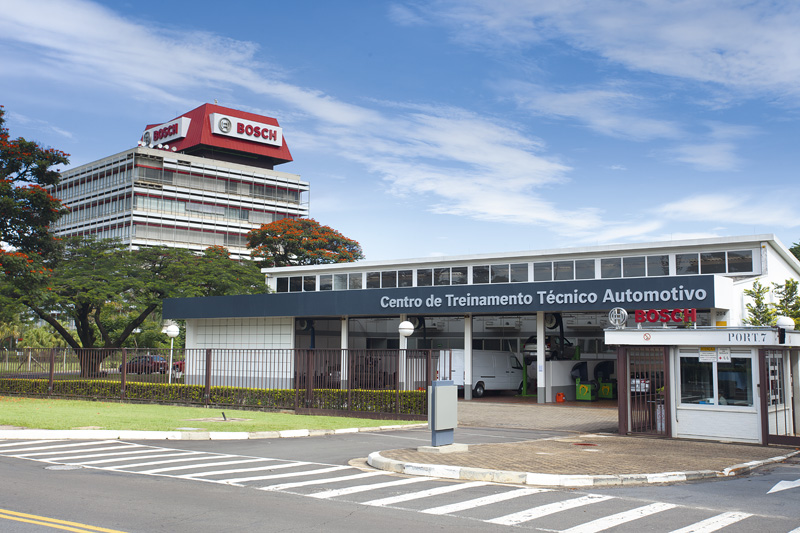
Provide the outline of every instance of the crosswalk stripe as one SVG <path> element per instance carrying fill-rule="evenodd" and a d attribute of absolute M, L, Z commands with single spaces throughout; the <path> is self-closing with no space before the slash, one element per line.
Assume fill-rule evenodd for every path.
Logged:
<path fill-rule="evenodd" d="M 383 472 L 365 472 L 358 474 L 344 476 L 303 481 L 264 486 L 262 487 L 255 487 L 259 490 L 270 491 L 279 491 L 292 489 L 307 486 L 333 483 L 338 482 L 377 476 L 380 475 L 387 475 Z"/>
<path fill-rule="evenodd" d="M 563 533 L 593 533 L 604 530 L 650 515 L 677 507 L 677 505 L 668 503 L 661 503 L 659 502 L 612 515 L 591 521 L 560 532 Z"/>
<path fill-rule="evenodd" d="M 92 458 L 97 457 L 107 457 L 112 456 L 116 457 L 120 456 L 137 455 L 150 455 L 156 452 L 155 450 L 140 449 L 136 450 L 123 452 L 119 451 L 104 453 L 80 455 L 74 456 L 68 456 L 48 458 L 43 458 L 43 460 L 54 462 L 61 462 Z"/>
<path fill-rule="evenodd" d="M 312 470 L 293 472 L 263 476 L 259 476 L 244 478 L 229 479 L 219 480 L 222 482 L 232 484 L 271 479 L 277 479 L 325 473 L 351 468 L 347 466 L 334 466 L 332 467 Z M 304 463 L 308 465 L 312 463 Z"/>
<path fill-rule="evenodd" d="M 24 457 L 29 458 L 42 458 L 45 460 L 53 460 L 50 458 L 44 456 L 56 456 L 63 455 L 66 457 L 72 457 L 64 454 L 83 454 L 113 450 L 118 453 L 121 450 L 133 448 L 137 446 L 126 446 L 122 447 L 118 445 L 110 446 L 95 448 L 76 450 L 62 450 L 24 454 Z M 76 455 L 75 457 L 80 457 L 80 455 Z"/>
<path fill-rule="evenodd" d="M 258 467 L 222 470 L 216 471 L 202 472 L 191 474 L 186 474 L 179 477 L 188 479 L 208 476 L 229 474 L 234 473 L 254 472 L 258 471 L 271 470 L 275 469 L 279 465 L 271 464 L 266 464 Z M 263 461 L 272 461 L 274 464 L 274 460 L 266 459 Z M 287 466 L 280 465 L 283 469 Z"/>
<path fill-rule="evenodd" d="M 47 440 L 25 441 L 16 441 L 4 444 L 0 444 L 0 448 L 20 446 L 49 443 L 56 442 L 64 442 L 63 440 L 57 439 Z"/>
<path fill-rule="evenodd" d="M 736 512 L 727 512 L 709 518 L 696 523 L 674 531 L 671 533 L 710 533 L 749 517 L 753 515 L 748 513 Z"/>
<path fill-rule="evenodd" d="M 486 521 L 490 523 L 504 525 L 514 525 L 533 520 L 545 516 L 559 512 L 607 500 L 612 498 L 611 496 L 593 495 L 557 502 L 536 507 L 526 510 L 496 518 Z"/>
<path fill-rule="evenodd" d="M 124 454 L 119 454 L 109 459 L 105 459 L 92 461 L 81 461 L 80 464 L 85 465 L 92 465 L 110 463 L 116 463 L 134 460 L 137 460 L 145 458 L 140 455 L 135 457 L 125 456 L 121 457 L 118 455 L 126 455 Z M 158 454 L 149 454 L 146 456 L 147 458 L 175 456 L 185 455 L 186 454 L 175 453 L 170 455 Z"/>
<path fill-rule="evenodd" d="M 451 484 L 446 486 L 429 489 L 412 493 L 403 494 L 395 496 L 364 502 L 364 505 L 374 506 L 378 507 L 391 505 L 417 499 L 444 494 L 457 491 L 479 486 L 484 486 L 489 484 L 488 482 L 474 481 L 474 482 Z"/>
<path fill-rule="evenodd" d="M 11 450 L 11 455 L 18 455 L 23 452 L 43 450 L 52 450 L 57 448 L 78 447 L 87 447 L 105 444 L 115 443 L 118 441 L 90 441 L 92 442 L 74 443 L 46 446 L 36 446 L 28 448 L 24 448 L 15 450 Z M 125 444 L 125 446 L 132 446 L 129 444 Z"/>
<path fill-rule="evenodd" d="M 114 467 L 105 467 L 109 470 L 116 470 L 161 464 L 173 463 L 189 461 L 195 461 L 203 459 L 204 452 L 188 451 L 190 452 L 167 453 L 149 456 L 150 459 L 167 457 L 167 459 L 156 461 L 149 461 L 141 463 L 127 464 Z M 173 459 L 176 457 L 188 455 L 192 457 L 177 459 Z M 120 459 L 120 461 L 130 460 L 131 458 Z"/>
<path fill-rule="evenodd" d="M 340 489 L 331 490 L 309 495 L 309 496 L 320 499 L 325 499 L 368 491 L 380 488 L 403 485 L 426 481 L 430 481 L 432 479 L 422 477 L 420 478 L 407 478 L 394 481 L 351 487 Z"/>
<path fill-rule="evenodd" d="M 231 465 L 249 463 L 259 461 L 264 461 L 264 459 L 251 458 L 247 459 L 221 461 L 206 463 L 200 463 L 188 465 L 171 466 L 137 472 L 141 474 L 152 474 L 170 471 L 175 471 L 192 469 L 219 466 Z M 221 458 L 218 456 L 213 458 L 215 459 Z"/>
<path fill-rule="evenodd" d="M 544 492 L 550 492 L 550 489 L 528 488 L 524 488 L 487 496 L 452 504 L 431 508 L 419 511 L 426 514 L 439 515 L 451 514 L 457 512 L 476 507 L 483 506 L 516 498 Z"/>

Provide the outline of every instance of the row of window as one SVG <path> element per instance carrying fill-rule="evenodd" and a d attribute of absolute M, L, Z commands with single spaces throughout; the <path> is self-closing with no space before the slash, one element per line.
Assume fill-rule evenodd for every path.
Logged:
<path fill-rule="evenodd" d="M 66 181 L 60 185 L 56 186 L 53 193 L 54 196 L 66 202 L 74 198 L 81 198 L 96 192 L 104 191 L 130 182 L 131 168 L 126 169 L 120 169 L 100 177 L 91 176 L 84 180 L 79 182 L 75 181 Z"/>
<path fill-rule="evenodd" d="M 216 205 L 204 204 L 160 198 L 137 196 L 133 208 L 177 215 L 189 215 L 194 217 L 211 218 L 225 218 L 240 221 L 247 221 L 258 224 L 272 223 L 275 219 L 274 214 Z"/>
<path fill-rule="evenodd" d="M 64 227 L 76 223 L 83 221 L 129 211 L 131 206 L 131 199 L 128 197 L 114 199 L 110 201 L 102 201 L 89 204 L 85 204 L 71 208 L 70 212 L 60 218 L 54 226 L 56 228 Z"/>
<path fill-rule="evenodd" d="M 247 243 L 247 239 L 246 235 L 231 233 L 219 233 L 205 232 L 201 230 L 192 230 L 177 228 L 138 225 L 134 225 L 134 238 L 145 239 L 166 243 L 186 243 L 207 246 L 217 245 L 229 247 L 245 247 Z"/>
<path fill-rule="evenodd" d="M 682 404 L 711 405 L 725 405 L 745 407 L 753 407 L 753 384 L 752 357 L 731 357 L 730 362 L 704 361 L 696 356 L 680 356 L 680 400 Z"/>
<path fill-rule="evenodd" d="M 413 287 L 525 282 L 532 281 L 560 281 L 641 277 L 652 277 L 673 275 L 754 273 L 753 250 L 687 253 L 593 259 L 586 259 L 540 262 L 428 268 L 300 276 L 277 277 L 276 292 L 291 292 Z"/>

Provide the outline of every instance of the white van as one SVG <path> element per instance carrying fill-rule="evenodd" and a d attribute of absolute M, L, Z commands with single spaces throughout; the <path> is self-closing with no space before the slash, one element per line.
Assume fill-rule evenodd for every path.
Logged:
<path fill-rule="evenodd" d="M 472 355 L 472 388 L 474 397 L 479 398 L 488 390 L 521 390 L 523 375 L 523 367 L 517 355 L 511 352 L 503 351 L 473 350 Z M 451 380 L 461 389 L 464 385 L 464 349 L 455 349 L 453 350 L 440 352 L 438 368 L 439 379 Z M 452 360 L 450 356 L 452 352 Z"/>

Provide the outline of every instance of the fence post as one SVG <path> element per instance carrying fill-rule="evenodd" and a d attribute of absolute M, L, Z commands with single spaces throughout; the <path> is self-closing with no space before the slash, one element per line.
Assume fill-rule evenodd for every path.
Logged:
<path fill-rule="evenodd" d="M 55 350 L 56 349 L 52 348 L 49 355 L 50 363 L 49 375 L 48 396 L 51 396 L 53 392 L 54 378 L 55 354 Z"/>
<path fill-rule="evenodd" d="M 400 370 L 401 350 L 398 350 L 396 359 L 395 368 L 395 410 L 396 414 L 400 414 Z M 407 352 L 406 355 L 403 359 L 405 362 L 407 359 Z M 405 380 L 408 381 L 408 375 Z"/>
<path fill-rule="evenodd" d="M 210 403 L 210 398 L 211 376 L 212 354 L 212 350 L 207 348 L 206 352 L 205 379 L 204 403 L 207 407 Z"/>
<path fill-rule="evenodd" d="M 120 392 L 121 396 L 121 400 L 124 400 L 126 395 L 126 388 L 127 366 L 127 352 L 126 348 L 122 348 L 122 362 L 121 366 L 122 370 L 121 375 L 121 390 Z"/>

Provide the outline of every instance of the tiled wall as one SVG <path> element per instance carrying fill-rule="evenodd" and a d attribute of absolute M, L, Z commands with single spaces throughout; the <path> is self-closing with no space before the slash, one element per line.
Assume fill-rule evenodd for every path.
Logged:
<path fill-rule="evenodd" d="M 187 320 L 187 330 L 186 349 L 210 348 L 245 349 L 275 348 L 289 349 L 294 348 L 294 340 L 293 317 L 260 317 L 259 318 L 203 319 L 197 319 Z"/>

